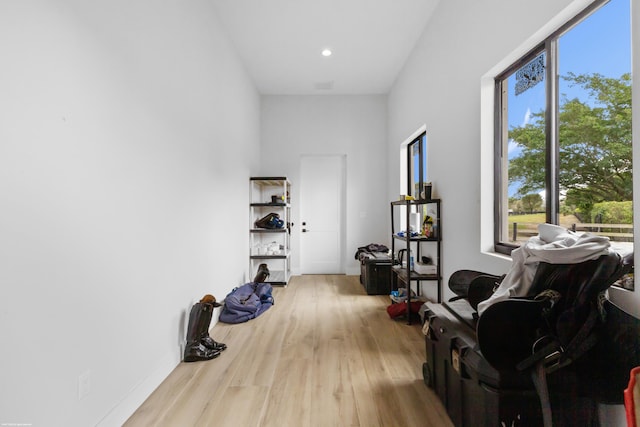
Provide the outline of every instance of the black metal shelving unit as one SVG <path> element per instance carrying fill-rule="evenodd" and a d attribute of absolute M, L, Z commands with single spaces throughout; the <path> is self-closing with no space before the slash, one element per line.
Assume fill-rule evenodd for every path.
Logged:
<path fill-rule="evenodd" d="M 416 283 L 416 294 L 420 296 L 422 282 L 435 282 L 437 289 L 437 303 L 442 302 L 442 222 L 441 199 L 428 199 L 426 200 L 401 200 L 391 202 L 392 260 L 394 273 L 399 281 L 403 282 L 407 288 L 407 315 L 408 323 L 411 324 L 411 284 Z M 410 254 L 415 253 L 414 262 L 418 262 L 426 248 L 425 245 L 435 245 L 435 256 L 434 263 L 436 267 L 434 274 L 421 274 L 411 268 Z M 412 214 L 420 214 L 420 226 L 428 210 L 428 205 L 435 205 L 435 218 L 433 218 L 433 227 L 429 236 L 424 235 L 421 226 L 419 231 L 415 230 L 418 234 L 412 237 L 410 229 Z M 397 249 L 400 245 L 407 250 L 406 263 L 404 267 L 398 262 Z M 405 214 L 404 231 L 396 222 L 398 215 Z M 403 237 L 397 233 L 405 231 Z M 400 212 L 404 207 L 404 213 Z"/>

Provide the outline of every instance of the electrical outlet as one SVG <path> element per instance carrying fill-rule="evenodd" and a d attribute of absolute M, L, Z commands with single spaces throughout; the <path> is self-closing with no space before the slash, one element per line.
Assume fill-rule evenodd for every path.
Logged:
<path fill-rule="evenodd" d="M 89 394 L 90 390 L 90 384 L 91 372 L 88 370 L 78 376 L 78 399 L 81 400 L 85 398 Z"/>

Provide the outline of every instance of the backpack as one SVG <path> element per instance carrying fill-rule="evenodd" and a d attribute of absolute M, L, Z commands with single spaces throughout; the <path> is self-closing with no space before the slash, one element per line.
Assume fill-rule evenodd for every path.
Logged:
<path fill-rule="evenodd" d="M 273 306 L 274 300 L 272 293 L 272 286 L 267 283 L 248 283 L 233 289 L 225 298 L 223 307 L 219 317 L 219 320 L 225 323 L 242 323 L 257 317 Z"/>
<path fill-rule="evenodd" d="M 255 221 L 255 225 L 257 228 L 270 229 L 280 229 L 284 227 L 284 220 L 280 219 L 279 214 L 275 213 L 270 213 Z"/>

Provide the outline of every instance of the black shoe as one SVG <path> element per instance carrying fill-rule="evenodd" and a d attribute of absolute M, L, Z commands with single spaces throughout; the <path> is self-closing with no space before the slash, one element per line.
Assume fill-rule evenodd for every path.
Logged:
<path fill-rule="evenodd" d="M 259 265 L 257 273 L 253 281 L 255 283 L 264 283 L 269 276 L 270 274 L 268 267 L 266 263 L 263 263 Z"/>
<path fill-rule="evenodd" d="M 202 331 L 207 331 L 211 320 L 213 306 L 211 304 L 197 303 L 192 307 L 190 314 L 187 335 L 187 341 L 184 353 L 184 362 L 190 362 L 208 360 L 212 359 L 220 355 L 220 350 L 208 348 L 201 343 Z"/>
<path fill-rule="evenodd" d="M 189 346 L 185 348 L 184 362 L 192 362 L 199 361 L 210 360 L 219 356 L 221 352 L 220 350 L 216 350 L 210 349 L 199 343 L 194 346 Z"/>
<path fill-rule="evenodd" d="M 207 334 L 207 335 L 202 337 L 201 342 L 201 344 L 208 348 L 209 349 L 213 350 L 222 351 L 226 349 L 227 345 L 223 343 L 214 340 Z"/>
<path fill-rule="evenodd" d="M 212 318 L 213 312 L 213 307 L 221 305 L 216 303 L 215 304 L 203 303 L 210 306 L 208 310 L 203 313 L 203 324 L 207 326 L 200 331 L 200 343 L 207 348 L 213 350 L 217 350 L 219 353 L 227 348 L 226 344 L 217 342 L 210 337 L 209 332 L 209 326 Z"/>

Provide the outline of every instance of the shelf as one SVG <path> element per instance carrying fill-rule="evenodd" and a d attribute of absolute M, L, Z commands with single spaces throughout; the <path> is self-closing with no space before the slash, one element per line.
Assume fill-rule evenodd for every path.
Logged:
<path fill-rule="evenodd" d="M 249 202 L 250 222 L 248 227 L 250 248 L 249 253 L 249 266 L 250 274 L 254 274 L 260 264 L 267 264 L 271 275 L 265 282 L 274 285 L 282 285 L 286 286 L 291 274 L 290 263 L 290 237 L 291 225 L 290 184 L 285 176 L 250 177 L 250 193 Z M 256 226 L 256 222 L 264 217 L 265 212 L 272 212 L 277 214 L 284 224 L 283 228 L 260 228 Z M 269 255 L 266 250 L 275 243 L 280 249 Z"/>
<path fill-rule="evenodd" d="M 250 203 L 251 208 L 252 207 L 289 207 L 291 206 L 287 203 L 281 202 L 283 203 L 276 203 L 266 202 L 264 203 Z"/>
<path fill-rule="evenodd" d="M 409 241 L 414 242 L 438 242 L 441 240 L 437 237 L 436 237 L 414 236 L 416 237 L 411 237 L 410 236 Z M 397 236 L 399 235 L 395 234 L 392 236 L 396 239 L 403 240 L 401 241 L 406 241 L 406 237 L 402 236 Z"/>
<path fill-rule="evenodd" d="M 439 280 L 439 274 L 421 274 L 416 272 L 412 270 L 410 276 L 412 281 L 413 280 L 435 281 Z M 393 270 L 403 282 L 407 282 L 407 271 L 406 267 L 394 266 Z"/>
<path fill-rule="evenodd" d="M 404 252 L 408 262 L 404 265 L 396 264 L 391 268 L 399 282 L 403 282 L 408 290 L 407 302 L 417 299 L 410 297 L 413 283 L 416 288 L 416 294 L 420 299 L 422 282 L 430 282 L 435 285 L 438 303 L 442 302 L 442 261 L 441 257 L 442 249 L 442 222 L 441 199 L 426 199 L 424 200 L 398 200 L 390 202 L 391 208 L 391 243 L 392 261 L 395 263 L 400 252 Z M 421 260 L 423 255 L 427 255 L 434 260 L 435 270 L 431 269 L 422 271 L 432 271 L 432 274 L 423 274 L 409 269 L 409 258 L 412 257 L 416 260 Z M 423 234 L 410 236 L 407 230 L 422 230 L 430 224 L 431 232 L 425 231 L 425 233 L 435 235 L 427 237 Z M 408 304 L 407 315 L 408 323 L 411 324 L 411 308 Z M 425 205 L 435 205 L 435 212 L 431 212 L 432 208 Z M 427 215 L 433 222 L 426 223 Z M 404 232 L 404 236 L 397 235 Z"/>
<path fill-rule="evenodd" d="M 427 199 L 423 200 L 404 200 L 392 201 L 391 204 L 395 206 L 414 205 L 433 204 L 442 202 L 441 201 L 441 199 Z"/>
<path fill-rule="evenodd" d="M 268 278 L 265 282 L 266 283 L 274 284 L 279 285 L 286 285 L 287 283 L 285 272 L 286 271 L 274 270 L 270 270 L 270 274 Z"/>
<path fill-rule="evenodd" d="M 253 254 L 249 256 L 252 259 L 284 259 L 289 257 L 290 256 L 290 252 L 288 252 L 284 254 L 270 255 Z"/>
<path fill-rule="evenodd" d="M 262 185 L 277 186 L 282 185 L 282 181 L 288 182 L 286 177 L 251 177 L 250 180 Z"/>

